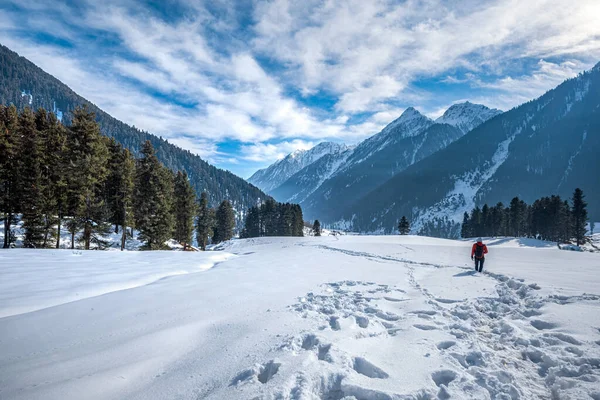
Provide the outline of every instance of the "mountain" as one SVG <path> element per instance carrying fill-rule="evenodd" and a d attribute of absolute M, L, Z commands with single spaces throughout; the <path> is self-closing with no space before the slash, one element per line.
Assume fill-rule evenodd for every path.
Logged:
<path fill-rule="evenodd" d="M 104 135 L 113 137 L 136 155 L 145 141 L 150 140 L 155 148 L 159 160 L 170 169 L 186 171 L 193 186 L 198 194 L 205 190 L 208 194 L 210 203 L 214 206 L 224 199 L 229 199 L 240 216 L 250 207 L 268 197 L 256 187 L 227 171 L 216 168 L 192 153 L 176 146 L 161 138 L 130 126 L 114 118 L 77 94 L 67 86 L 26 59 L 4 46 L 0 45 L 0 103 L 6 105 L 13 103 L 20 109 L 28 106 L 34 108 L 42 107 L 48 110 L 53 110 L 65 124 L 70 123 L 70 111 L 81 105 L 85 105 L 96 114 L 96 118 Z"/>
<path fill-rule="evenodd" d="M 326 180 L 333 176 L 353 153 L 354 148 L 340 148 L 340 151 L 328 154 L 320 158 L 302 169 L 288 179 L 278 187 L 269 192 L 277 200 L 284 202 L 288 202 L 301 203 L 321 185 Z"/>
<path fill-rule="evenodd" d="M 282 184 L 299 171 L 323 157 L 324 155 L 339 153 L 347 150 L 347 146 L 331 142 L 323 142 L 308 150 L 297 150 L 266 168 L 258 171 L 251 176 L 248 181 L 268 193 Z"/>
<path fill-rule="evenodd" d="M 498 114 L 499 110 L 491 110 L 485 106 L 469 103 L 464 103 L 451 106 L 438 123 L 434 122 L 411 107 L 405 110 L 403 114 L 377 134 L 359 144 L 345 163 L 331 178 L 325 181 L 307 198 L 301 203 L 305 214 L 310 218 L 318 218 L 325 221 L 334 221 L 342 217 L 341 212 L 398 173 L 419 161 L 444 148 L 464 135 L 464 130 Z"/>
<path fill-rule="evenodd" d="M 455 127 L 459 129 L 465 134 L 484 122 L 502 113 L 502 111 L 497 109 L 491 109 L 483 105 L 475 104 L 468 102 L 455 104 L 448 108 L 442 116 L 436 119 L 436 123 L 443 124 L 447 124 Z"/>
<path fill-rule="evenodd" d="M 516 195 L 528 203 L 542 196 L 556 194 L 569 199 L 577 186 L 587 195 L 589 216 L 597 219 L 600 214 L 600 156 L 600 62 L 593 69 L 565 82 L 540 97 L 493 118 L 477 127 L 450 145 L 402 171 L 344 211 L 341 220 L 355 230 L 393 232 L 397 219 L 406 214 L 413 222 L 413 231 L 454 237 L 464 212 L 484 203 L 494 204 L 499 201 L 507 203 Z"/>

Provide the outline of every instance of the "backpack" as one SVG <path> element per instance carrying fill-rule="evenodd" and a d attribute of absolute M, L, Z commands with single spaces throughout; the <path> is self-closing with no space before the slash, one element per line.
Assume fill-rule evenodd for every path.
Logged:
<path fill-rule="evenodd" d="M 484 247 L 483 243 L 482 245 L 476 244 L 475 255 L 476 259 L 477 257 L 478 259 L 483 258 Z"/>

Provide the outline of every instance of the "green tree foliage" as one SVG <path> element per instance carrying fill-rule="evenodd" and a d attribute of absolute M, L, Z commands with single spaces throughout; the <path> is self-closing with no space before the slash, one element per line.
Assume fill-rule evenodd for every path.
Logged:
<path fill-rule="evenodd" d="M 126 228 L 134 226 L 133 209 L 134 179 L 135 177 L 135 161 L 131 153 L 111 138 L 107 143 L 107 147 L 109 152 L 108 175 L 105 186 L 106 194 L 106 200 L 109 216 L 110 223 L 114 225 L 114 232 L 119 234 L 119 227 L 121 227 L 121 250 L 124 250 L 128 233 Z"/>
<path fill-rule="evenodd" d="M 190 243 L 191 245 L 194 226 L 194 218 L 196 214 L 196 196 L 188 178 L 187 173 L 179 171 L 175 177 L 174 186 L 174 212 L 175 220 L 174 239 L 184 245 L 184 251 Z"/>
<path fill-rule="evenodd" d="M 587 204 L 584 200 L 585 197 L 581 189 L 577 188 L 573 193 L 572 202 L 572 218 L 573 234 L 575 239 L 578 246 L 585 242 L 586 228 L 588 218 L 587 217 Z"/>
<path fill-rule="evenodd" d="M 410 223 L 406 217 L 404 215 L 400 220 L 398 226 L 399 233 L 402 235 L 408 235 L 410 231 Z"/>
<path fill-rule="evenodd" d="M 43 143 L 42 176 L 43 203 L 42 210 L 44 218 L 44 241 L 43 246 L 47 247 L 51 245 L 50 240 L 55 239 L 54 247 L 59 248 L 60 244 L 60 232 L 66 207 L 67 197 L 67 184 L 65 171 L 66 167 L 64 160 L 65 156 L 67 139 L 67 133 L 66 129 L 57 119 L 53 113 L 46 113 L 47 122 L 44 130 L 40 131 Z"/>
<path fill-rule="evenodd" d="M 284 203 L 278 203 L 271 199 L 258 206 L 256 206 L 249 209 L 246 215 L 245 225 L 240 236 L 246 238 L 266 236 L 303 236 L 304 224 L 302 210 L 298 204 Z"/>
<path fill-rule="evenodd" d="M 79 227 L 83 228 L 83 238 L 84 248 L 88 250 L 92 242 L 102 246 L 100 236 L 107 234 L 110 228 L 108 222 L 108 209 L 105 199 L 105 180 L 108 174 L 108 152 L 105 141 L 100 134 L 99 127 L 95 120 L 95 115 L 84 107 L 74 110 L 72 124 L 70 128 L 70 166 L 68 176 L 68 186 L 71 192 L 71 205 L 74 218 L 71 228 Z"/>
<path fill-rule="evenodd" d="M 202 192 L 199 203 L 196 224 L 196 234 L 198 245 L 203 251 L 205 250 L 209 240 L 213 235 L 215 220 L 214 210 L 209 208 L 208 197 L 207 192 Z"/>
<path fill-rule="evenodd" d="M 229 240 L 233 237 L 233 232 L 235 225 L 235 217 L 232 205 L 228 200 L 224 200 L 219 206 L 216 212 L 216 223 L 214 231 L 213 242 L 214 244 Z"/>
<path fill-rule="evenodd" d="M 142 158 L 137 162 L 134 202 L 135 225 L 140 233 L 139 238 L 146 243 L 146 248 L 152 250 L 165 248 L 164 242 L 171 238 L 173 230 L 174 220 L 172 212 L 172 203 L 173 183 L 172 174 L 158 161 L 151 143 L 147 140 L 142 149 Z"/>
<path fill-rule="evenodd" d="M 0 104 L 14 104 L 17 110 L 22 110 L 29 105 L 29 96 L 22 96 L 23 90 L 31 94 L 34 108 L 42 107 L 47 110 L 60 109 L 64 113 L 62 122 L 68 126 L 72 119 L 71 113 L 80 105 L 86 105 L 89 111 L 93 112 L 102 132 L 105 136 L 112 137 L 138 158 L 144 143 L 149 140 L 155 149 L 157 157 L 171 171 L 186 171 L 189 175 L 190 182 L 198 195 L 203 191 L 207 193 L 210 204 L 218 204 L 225 199 L 230 199 L 239 213 L 258 202 L 266 200 L 268 196 L 254 186 L 228 171 L 216 168 L 188 150 L 181 149 L 162 138 L 128 125 L 114 118 L 74 92 L 68 87 L 27 60 L 4 46 L 0 45 L 0 74 L 2 81 L 0 88 Z"/>
<path fill-rule="evenodd" d="M 491 207 L 485 205 L 481 208 L 475 207 L 470 214 L 464 213 L 461 234 L 462 238 L 481 236 L 502 236 L 529 237 L 558 242 L 568 242 L 574 238 L 579 244 L 583 243 L 586 231 L 587 213 L 585 209 L 586 204 L 583 200 L 583 192 L 578 188 L 573 195 L 573 209 L 566 200 L 562 200 L 558 195 L 537 199 L 530 206 L 516 196 L 511 202 L 510 206 L 505 208 L 503 204 L 499 203 Z M 578 224 L 576 215 L 580 218 Z M 579 239 L 577 232 L 579 228 Z M 488 218 L 483 217 L 487 214 Z M 576 203 L 578 208 L 576 212 Z"/>
<path fill-rule="evenodd" d="M 18 173 L 19 190 L 17 194 L 21 207 L 23 226 L 25 232 L 24 237 L 24 246 L 34 248 L 41 247 L 44 239 L 44 224 L 42 210 L 44 201 L 43 197 L 41 169 L 42 154 L 41 141 L 36 124 L 36 117 L 30 109 L 26 108 L 19 117 L 18 131 L 18 135 L 21 141 L 20 146 L 28 150 L 20 152 L 20 169 Z"/>
<path fill-rule="evenodd" d="M 461 237 L 464 238 L 472 237 L 471 231 L 470 220 L 469 214 L 466 211 L 463 216 L 463 219 L 461 227 Z"/>
<path fill-rule="evenodd" d="M 19 143 L 19 139 L 17 131 L 18 127 L 18 114 L 15 106 L 6 107 L 0 106 L 0 153 L 3 157 L 0 157 L 0 208 L 3 213 L 4 225 L 4 237 L 3 248 L 9 248 L 14 240 L 11 228 L 15 221 L 15 217 L 18 211 L 19 205 L 19 200 L 17 194 L 19 186 L 18 179 L 18 172 L 20 168 Z"/>
<path fill-rule="evenodd" d="M 319 220 L 315 220 L 312 228 L 313 230 L 314 236 L 318 236 L 317 237 L 321 236 L 321 225 Z"/>

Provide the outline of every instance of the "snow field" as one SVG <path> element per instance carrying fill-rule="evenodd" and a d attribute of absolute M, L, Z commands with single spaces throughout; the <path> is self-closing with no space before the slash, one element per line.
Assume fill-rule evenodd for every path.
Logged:
<path fill-rule="evenodd" d="M 511 239 L 491 239 L 484 273 L 474 273 L 469 256 L 471 243 L 420 237 L 343 236 L 314 238 L 262 238 L 227 242 L 221 252 L 194 253 L 172 252 L 83 252 L 12 250 L 0 252 L 0 284 L 13 292 L 11 304 L 0 300 L 0 311 L 13 314 L 0 319 L 0 398 L 20 399 L 117 398 L 140 399 L 448 399 L 600 399 L 600 258 L 598 254 L 562 251 L 549 243 Z M 77 272 L 87 276 L 88 294 L 108 280 L 127 280 L 128 268 L 138 271 L 137 283 L 146 276 L 142 261 L 166 271 L 178 271 L 186 264 L 220 263 L 208 270 L 190 268 L 185 275 L 174 275 L 137 286 L 77 300 L 55 294 L 77 286 Z M 35 278 L 42 262 L 53 260 L 43 280 Z M 18 303 L 27 303 L 35 312 L 14 310 Z M 53 306 L 46 300 L 59 297 Z"/>

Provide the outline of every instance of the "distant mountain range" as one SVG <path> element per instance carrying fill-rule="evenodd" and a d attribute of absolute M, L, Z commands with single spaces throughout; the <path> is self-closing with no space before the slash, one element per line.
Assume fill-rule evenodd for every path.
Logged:
<path fill-rule="evenodd" d="M 231 173 L 215 167 L 188 151 L 180 148 L 155 135 L 134 128 L 112 117 L 89 101 L 78 95 L 67 86 L 26 59 L 4 46 L 0 45 L 0 104 L 15 104 L 19 110 L 27 106 L 35 109 L 41 107 L 55 112 L 67 125 L 70 121 L 70 111 L 78 106 L 86 104 L 91 111 L 95 112 L 101 131 L 105 135 L 113 137 L 136 155 L 145 141 L 150 140 L 155 148 L 159 160 L 170 169 L 186 171 L 193 186 L 199 195 L 202 191 L 207 191 L 211 205 L 216 205 L 224 199 L 229 199 L 240 218 L 247 209 L 268 198 L 260 189 Z"/>
<path fill-rule="evenodd" d="M 565 82 L 539 98 L 506 112 L 467 102 L 453 105 L 434 122 L 411 107 L 380 132 L 351 148 L 326 154 L 299 169 L 267 188 L 253 178 L 261 175 L 261 170 L 249 180 L 281 201 L 300 201 L 307 218 L 317 218 L 328 225 L 364 232 L 393 233 L 400 217 L 406 215 L 413 223 L 412 232 L 449 237 L 457 236 L 463 212 L 483 203 L 509 202 L 515 195 L 528 202 L 555 193 L 568 200 L 577 186 L 588 196 L 590 217 L 598 219 L 600 213 L 600 63 L 593 69 Z M 287 158 L 276 163 L 282 170 Z M 277 177 L 276 169 L 271 169 L 272 176 Z"/>

